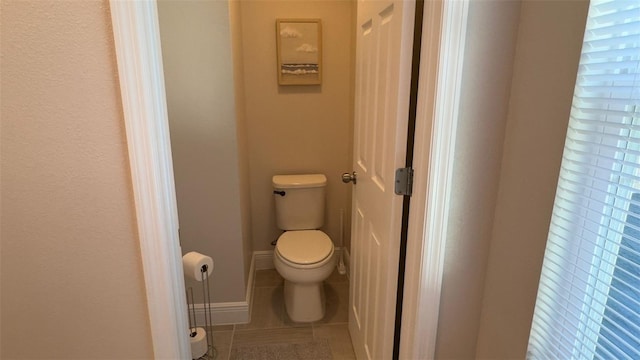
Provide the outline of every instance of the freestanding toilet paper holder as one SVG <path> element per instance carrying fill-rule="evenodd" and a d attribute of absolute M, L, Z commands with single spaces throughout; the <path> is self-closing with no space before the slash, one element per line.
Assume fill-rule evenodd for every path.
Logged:
<path fill-rule="evenodd" d="M 206 349 L 203 354 L 197 354 L 195 360 L 211 360 L 217 358 L 217 350 L 214 345 L 213 341 L 212 330 L 213 324 L 212 319 L 210 286 L 209 281 L 209 269 L 207 264 L 201 266 L 202 294 L 204 313 L 205 330 L 204 330 L 206 341 Z M 189 287 L 186 292 L 188 307 L 189 335 L 192 340 L 198 336 L 198 329 L 203 329 L 198 327 L 195 305 L 195 300 L 193 294 L 193 288 Z M 192 354 L 194 347 L 192 344 Z"/>

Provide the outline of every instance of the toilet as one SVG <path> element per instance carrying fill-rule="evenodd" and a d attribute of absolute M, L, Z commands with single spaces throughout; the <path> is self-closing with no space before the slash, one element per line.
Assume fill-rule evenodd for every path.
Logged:
<path fill-rule="evenodd" d="M 335 265 L 333 242 L 328 235 L 318 229 L 324 224 L 326 177 L 322 174 L 306 174 L 302 175 L 276 175 L 271 179 L 274 190 L 277 226 L 285 232 L 278 238 L 274 252 L 274 264 L 277 271 L 284 279 L 284 300 L 287 313 L 293 322 L 311 322 L 321 320 L 325 314 L 325 299 L 323 281 L 329 277 Z"/>

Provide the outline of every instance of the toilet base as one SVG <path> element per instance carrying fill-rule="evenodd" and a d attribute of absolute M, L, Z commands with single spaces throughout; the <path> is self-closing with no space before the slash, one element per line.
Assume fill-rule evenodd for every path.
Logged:
<path fill-rule="evenodd" d="M 325 298 L 323 282 L 309 283 L 295 283 L 285 280 L 284 285 L 284 292 L 285 308 L 290 319 L 295 322 L 312 322 L 320 320 L 325 316 Z"/>

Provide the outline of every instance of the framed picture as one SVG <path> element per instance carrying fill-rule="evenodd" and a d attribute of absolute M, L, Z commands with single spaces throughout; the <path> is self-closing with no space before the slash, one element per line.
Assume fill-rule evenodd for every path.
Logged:
<path fill-rule="evenodd" d="M 317 85 L 321 84 L 322 74 L 322 46 L 321 23 L 321 19 L 276 19 L 278 81 L 279 85 Z"/>

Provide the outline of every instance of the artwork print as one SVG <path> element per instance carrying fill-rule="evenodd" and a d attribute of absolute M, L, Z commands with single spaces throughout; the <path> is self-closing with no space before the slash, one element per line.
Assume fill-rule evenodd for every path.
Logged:
<path fill-rule="evenodd" d="M 311 19 L 289 20 L 281 19 L 276 21 L 278 56 L 278 79 L 280 85 L 316 85 L 321 84 L 321 74 L 322 70 L 321 57 L 322 52 L 321 45 L 321 21 L 318 19 Z"/>

